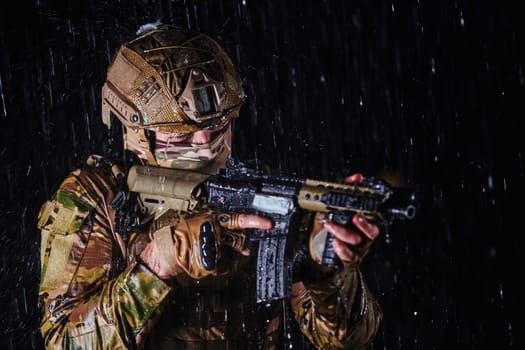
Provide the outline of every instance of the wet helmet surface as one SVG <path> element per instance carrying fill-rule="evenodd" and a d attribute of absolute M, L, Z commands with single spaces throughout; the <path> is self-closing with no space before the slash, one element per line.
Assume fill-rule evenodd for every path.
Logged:
<path fill-rule="evenodd" d="M 215 128 L 238 116 L 244 98 L 244 94 L 239 76 L 234 66 L 223 48 L 207 35 L 169 26 L 158 26 L 146 32 L 135 39 L 121 46 L 115 55 L 107 73 L 107 79 L 102 89 L 102 117 L 105 124 L 110 126 L 111 120 L 110 116 L 111 112 L 129 129 L 146 129 L 164 133 L 189 134 L 199 130 Z"/>

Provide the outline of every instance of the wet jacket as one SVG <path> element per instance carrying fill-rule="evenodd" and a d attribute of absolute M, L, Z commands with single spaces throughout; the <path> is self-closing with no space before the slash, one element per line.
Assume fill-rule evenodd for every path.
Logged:
<path fill-rule="evenodd" d="M 40 299 L 45 312 L 40 327 L 47 349 L 132 349 L 139 348 L 172 349 L 283 349 L 284 345 L 299 341 L 312 344 L 318 349 L 363 349 L 370 343 L 379 326 L 381 311 L 368 289 L 358 269 L 345 270 L 313 281 L 300 281 L 294 284 L 291 300 L 262 305 L 251 302 L 249 282 L 251 260 L 238 254 L 232 254 L 224 273 L 197 281 L 181 276 L 174 281 L 164 282 L 139 261 L 138 255 L 148 242 L 148 235 L 139 233 L 126 238 L 115 231 L 115 213 L 109 206 L 120 184 L 107 167 L 85 167 L 74 171 L 64 180 L 52 198 L 42 206 L 39 216 L 39 227 L 42 233 Z"/>

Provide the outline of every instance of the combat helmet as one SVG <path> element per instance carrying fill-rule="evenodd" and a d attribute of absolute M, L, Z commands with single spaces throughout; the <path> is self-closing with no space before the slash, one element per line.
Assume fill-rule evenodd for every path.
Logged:
<path fill-rule="evenodd" d="M 109 127 L 111 123 L 110 111 L 128 128 L 137 129 L 148 129 L 168 133 L 173 132 L 183 134 L 214 127 L 238 116 L 244 97 L 240 77 L 224 49 L 213 39 L 202 33 L 197 33 L 167 25 L 158 25 L 121 46 L 115 54 L 107 73 L 107 79 L 102 89 L 102 120 Z"/>
<path fill-rule="evenodd" d="M 240 77 L 225 50 L 208 35 L 172 26 L 155 24 L 150 26 L 144 31 L 137 33 L 137 37 L 119 47 L 108 69 L 106 81 L 102 88 L 102 122 L 110 128 L 114 116 L 125 126 L 124 147 L 151 165 L 189 169 L 197 169 L 212 166 L 211 170 L 229 156 L 231 145 L 231 120 L 237 117 L 245 97 Z M 170 140 L 161 145 L 155 141 L 165 135 L 176 135 L 175 139 L 196 133 L 201 130 L 214 131 L 215 139 L 206 145 L 181 142 L 173 145 Z"/>

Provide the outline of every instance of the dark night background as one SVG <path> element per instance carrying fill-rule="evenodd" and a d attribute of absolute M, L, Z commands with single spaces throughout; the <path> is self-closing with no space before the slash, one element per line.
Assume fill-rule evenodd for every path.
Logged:
<path fill-rule="evenodd" d="M 257 158 L 286 173 L 335 180 L 355 171 L 366 175 L 395 174 L 408 185 L 421 187 L 421 207 L 416 221 L 394 227 L 377 241 L 362 267 L 385 312 L 384 321 L 372 349 L 524 349 L 523 308 L 521 280 L 525 274 L 520 252 L 523 246 L 522 206 L 524 167 L 524 31 L 520 30 L 521 12 L 509 5 L 472 1 L 448 0 L 364 1 L 144 0 L 138 1 L 36 0 L 2 3 L 0 14 L 0 310 L 1 349 L 41 349 L 38 330 L 39 234 L 36 228 L 37 211 L 70 170 L 82 163 L 90 153 L 99 152 L 106 133 L 100 121 L 100 90 L 110 58 L 120 42 L 130 38 L 140 25 L 157 19 L 210 34 L 226 48 L 242 75 L 248 98 L 236 128 L 235 152 L 241 159 Z"/>

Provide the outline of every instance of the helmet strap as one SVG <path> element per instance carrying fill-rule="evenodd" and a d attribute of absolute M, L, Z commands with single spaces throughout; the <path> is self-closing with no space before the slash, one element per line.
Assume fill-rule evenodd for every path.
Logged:
<path fill-rule="evenodd" d="M 127 131 L 124 136 L 124 141 L 128 150 L 135 151 L 127 146 L 130 145 L 134 145 L 138 144 L 141 152 L 143 152 L 149 165 L 157 166 L 158 164 L 154 155 L 151 149 L 151 144 L 149 140 L 147 130 L 145 129 L 133 129 L 127 128 L 126 127 Z"/>

